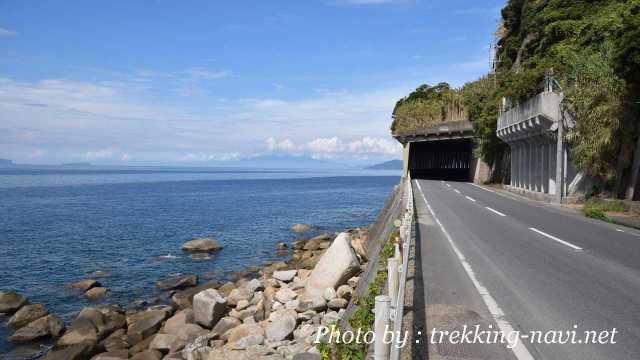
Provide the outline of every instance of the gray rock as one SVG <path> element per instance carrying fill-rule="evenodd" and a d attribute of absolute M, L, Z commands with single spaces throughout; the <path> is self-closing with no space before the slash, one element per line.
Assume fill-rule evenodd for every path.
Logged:
<path fill-rule="evenodd" d="M 0 313 L 6 313 L 10 314 L 15 312 L 19 310 L 20 308 L 28 303 L 27 299 L 23 296 L 17 293 L 12 291 L 6 292 L 0 291 Z"/>
<path fill-rule="evenodd" d="M 251 293 L 255 293 L 256 291 L 260 291 L 264 290 L 265 287 L 261 281 L 257 279 L 251 279 L 245 286 L 246 289 Z"/>
<path fill-rule="evenodd" d="M 95 356 L 90 359 L 92 360 L 124 360 L 129 359 L 129 354 L 127 350 L 116 350 L 114 351 L 106 352 L 96 355 Z"/>
<path fill-rule="evenodd" d="M 296 276 L 297 272 L 297 270 L 287 270 L 285 271 L 275 271 L 273 274 L 273 278 L 285 282 L 290 282 Z"/>
<path fill-rule="evenodd" d="M 348 303 L 349 302 L 345 299 L 341 298 L 335 298 L 328 302 L 328 308 L 333 310 L 337 310 L 342 309 L 347 307 Z"/>
<path fill-rule="evenodd" d="M 41 360 L 83 360 L 88 358 L 93 351 L 93 344 L 82 343 L 65 347 L 60 349 L 57 349 L 46 354 Z"/>
<path fill-rule="evenodd" d="M 193 305 L 194 318 L 197 323 L 207 328 L 212 328 L 224 314 L 227 309 L 227 299 L 222 296 L 217 290 L 212 289 L 208 289 L 201 292 L 194 296 Z"/>
<path fill-rule="evenodd" d="M 279 290 L 278 290 L 275 295 L 275 299 L 284 304 L 285 303 L 296 298 L 297 297 L 297 293 L 292 290 L 288 288 L 283 288 Z"/>
<path fill-rule="evenodd" d="M 299 353 L 294 355 L 292 359 L 293 360 L 322 360 L 322 357 L 318 354 L 306 352 L 302 352 L 304 353 Z"/>
<path fill-rule="evenodd" d="M 232 289 L 227 299 L 229 305 L 232 306 L 236 306 L 238 302 L 242 300 L 246 300 L 249 301 L 253 294 L 246 288 L 243 287 L 239 288 Z"/>
<path fill-rule="evenodd" d="M 337 312 L 333 311 L 330 311 L 325 314 L 322 319 L 321 324 L 327 326 L 339 321 L 340 317 Z"/>
<path fill-rule="evenodd" d="M 108 291 L 108 289 L 103 287 L 92 287 L 92 288 L 86 291 L 83 296 L 90 300 L 94 300 L 92 301 L 98 300 L 102 298 L 107 295 Z"/>
<path fill-rule="evenodd" d="M 336 291 L 336 293 L 337 297 L 348 300 L 350 300 L 353 294 L 353 290 L 350 286 L 345 284 L 345 285 L 340 285 Z"/>
<path fill-rule="evenodd" d="M 350 245 L 350 235 L 347 233 L 341 233 L 322 256 L 309 277 L 305 290 L 308 296 L 320 296 L 326 288 L 335 288 L 345 283 L 350 278 L 360 271 L 360 265 L 356 255 Z"/>
<path fill-rule="evenodd" d="M 147 350 L 143 351 L 133 355 L 130 359 L 131 360 L 160 360 L 164 359 L 162 353 L 156 350 Z"/>
<path fill-rule="evenodd" d="M 290 230 L 296 233 L 307 232 L 311 230 L 311 226 L 307 224 L 303 224 L 299 223 L 292 226 Z"/>
<path fill-rule="evenodd" d="M 228 316 L 220 319 L 216 325 L 215 325 L 211 331 L 212 338 L 213 337 L 219 336 L 225 333 L 231 329 L 241 325 L 241 321 L 239 319 L 232 317 Z"/>
<path fill-rule="evenodd" d="M 42 317 L 46 316 L 48 312 L 44 305 L 40 304 L 34 304 L 32 305 L 25 305 L 16 312 L 9 320 L 7 324 L 12 328 L 17 329 L 22 327 Z"/>
<path fill-rule="evenodd" d="M 322 294 L 323 298 L 327 301 L 329 301 L 337 297 L 336 291 L 331 287 L 329 287 L 324 290 Z"/>
<path fill-rule="evenodd" d="M 75 289 L 80 291 L 83 293 L 90 289 L 94 287 L 98 287 L 103 286 L 97 280 L 93 279 L 85 279 L 68 285 L 69 288 Z"/>
<path fill-rule="evenodd" d="M 360 279 L 359 277 L 352 277 L 347 281 L 347 285 L 354 289 L 356 288 Z"/>
<path fill-rule="evenodd" d="M 197 275 L 188 275 L 184 276 L 173 277 L 157 282 L 157 287 L 161 289 L 182 289 L 193 286 L 197 285 L 198 279 Z"/>
<path fill-rule="evenodd" d="M 318 250 L 320 247 L 321 243 L 328 241 L 331 241 L 332 237 L 328 234 L 323 234 L 312 238 L 306 242 L 303 248 L 304 250 L 311 251 Z"/>
<path fill-rule="evenodd" d="M 251 303 L 247 300 L 243 299 L 239 301 L 238 300 L 237 306 L 236 304 L 235 310 L 239 311 L 248 308 Z"/>
<path fill-rule="evenodd" d="M 157 332 L 168 315 L 167 311 L 159 310 L 147 310 L 137 314 L 133 317 L 126 319 L 129 324 L 127 332 L 127 342 L 132 345 L 139 343 Z"/>
<path fill-rule="evenodd" d="M 192 240 L 185 243 L 181 247 L 183 251 L 194 252 L 212 252 L 221 250 L 223 247 L 217 240 L 213 239 L 195 239 L 197 240 Z"/>
<path fill-rule="evenodd" d="M 265 331 L 261 325 L 255 324 L 242 324 L 230 330 L 225 334 L 227 339 L 228 343 L 232 344 L 237 342 L 246 337 L 251 336 L 260 336 L 264 337 Z"/>
<path fill-rule="evenodd" d="M 210 289 L 217 289 L 220 287 L 219 283 L 214 281 L 203 284 L 180 291 L 178 291 L 170 298 L 179 308 L 184 309 L 192 307 L 193 297 L 198 293 L 205 290 Z"/>
<path fill-rule="evenodd" d="M 284 304 L 285 309 L 296 310 L 299 305 L 300 301 L 298 300 L 290 300 Z"/>
<path fill-rule="evenodd" d="M 289 338 L 292 334 L 295 328 L 297 323 L 296 316 L 290 315 L 285 315 L 268 324 L 265 330 L 266 337 L 272 341 L 280 341 Z"/>
<path fill-rule="evenodd" d="M 327 308 L 327 303 L 322 296 L 317 296 L 312 298 L 306 298 L 301 301 L 296 309 L 297 312 L 305 312 L 311 310 L 318 312 L 323 311 Z"/>
<path fill-rule="evenodd" d="M 32 322 L 18 329 L 9 339 L 12 342 L 27 342 L 42 338 L 49 337 L 55 338 L 59 336 L 64 329 L 64 323 L 62 319 L 54 315 L 47 315 Z"/>

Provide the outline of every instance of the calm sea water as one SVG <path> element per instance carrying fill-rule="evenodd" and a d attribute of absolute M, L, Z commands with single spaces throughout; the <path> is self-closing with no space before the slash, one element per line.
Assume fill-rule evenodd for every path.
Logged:
<path fill-rule="evenodd" d="M 111 276 L 99 280 L 112 291 L 105 302 L 116 302 L 126 306 L 136 299 L 158 296 L 154 282 L 175 273 L 194 274 L 209 278 L 224 279 L 232 272 L 276 259 L 275 244 L 280 241 L 291 242 L 297 237 L 288 231 L 292 224 L 300 222 L 314 225 L 318 232 L 331 232 L 368 224 L 373 221 L 399 177 L 398 172 L 381 172 L 343 171 L 337 172 L 226 170 L 189 171 L 173 169 L 169 171 L 147 170 L 0 170 L 0 289 L 17 291 L 27 296 L 32 303 L 44 303 L 52 313 L 68 318 L 89 303 L 65 288 L 66 284 L 89 277 L 96 271 L 109 272 Z M 208 260 L 195 260 L 180 251 L 180 244 L 200 236 L 217 238 L 226 247 Z M 0 324 L 0 354 L 12 349 L 5 339 L 11 333 Z M 171 254 L 176 258 L 162 260 L 157 257 Z"/>

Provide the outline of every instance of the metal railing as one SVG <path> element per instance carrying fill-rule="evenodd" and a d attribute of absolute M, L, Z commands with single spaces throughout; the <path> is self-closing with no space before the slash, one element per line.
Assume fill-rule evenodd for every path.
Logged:
<path fill-rule="evenodd" d="M 388 273 L 388 295 L 377 296 L 375 300 L 375 318 L 374 329 L 375 333 L 374 356 L 376 360 L 388 359 L 395 360 L 399 359 L 401 350 L 400 343 L 403 319 L 404 315 L 404 302 L 409 260 L 409 253 L 411 248 L 414 213 L 413 197 L 411 179 L 408 175 L 403 181 L 403 208 L 402 217 L 399 222 L 398 227 L 400 239 L 400 244 L 396 244 L 394 256 L 387 261 Z M 383 335 L 390 327 L 393 322 L 393 343 L 386 343 Z"/>

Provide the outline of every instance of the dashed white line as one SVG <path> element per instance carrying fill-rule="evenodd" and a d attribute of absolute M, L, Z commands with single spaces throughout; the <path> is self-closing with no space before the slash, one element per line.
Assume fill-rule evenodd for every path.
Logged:
<path fill-rule="evenodd" d="M 474 183 L 468 183 L 471 185 L 480 189 L 490 192 L 495 193 L 495 191 L 484 187 L 476 184 Z"/>
<path fill-rule="evenodd" d="M 484 207 L 488 210 L 500 216 L 504 217 L 507 215 L 503 213 L 492 208 L 487 206 L 488 207 Z"/>
<path fill-rule="evenodd" d="M 573 248 L 575 250 L 580 251 L 584 250 L 580 247 L 560 239 L 552 235 L 546 233 L 535 228 L 531 227 L 529 229 L 539 234 L 558 242 L 566 246 Z"/>
<path fill-rule="evenodd" d="M 507 334 L 514 333 L 514 328 L 505 318 L 505 314 L 499 306 L 488 290 L 477 278 L 471 266 L 456 245 L 451 237 L 437 217 L 427 200 L 420 186 L 419 182 L 416 182 L 419 191 L 430 213 L 450 244 L 454 252 L 462 264 L 467 274 L 477 290 L 503 334 Z M 535 360 L 529 352 L 522 342 L 515 341 L 509 345 L 515 356 L 519 360 Z"/>
<path fill-rule="evenodd" d="M 450 188 L 452 186 L 450 184 L 446 183 L 446 186 Z"/>
<path fill-rule="evenodd" d="M 615 230 L 619 232 L 626 233 L 624 230 L 618 229 L 616 228 Z"/>
<path fill-rule="evenodd" d="M 473 202 L 476 202 L 476 200 L 468 196 L 466 196 L 464 197 Z"/>
<path fill-rule="evenodd" d="M 454 189 L 454 191 L 459 194 L 460 194 L 460 191 L 458 189 Z"/>

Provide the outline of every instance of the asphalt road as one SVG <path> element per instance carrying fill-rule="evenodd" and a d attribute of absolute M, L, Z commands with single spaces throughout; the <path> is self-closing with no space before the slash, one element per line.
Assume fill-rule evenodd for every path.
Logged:
<path fill-rule="evenodd" d="M 413 185 L 418 217 L 417 244 L 419 249 L 426 310 L 426 333 L 430 336 L 434 327 L 438 329 L 459 330 L 465 325 L 479 325 L 481 330 L 519 331 L 521 335 L 513 351 L 504 343 L 498 345 L 442 343 L 428 344 L 430 358 L 535 359 L 610 359 L 633 360 L 640 359 L 640 232 L 630 229 L 586 218 L 562 209 L 505 195 L 468 183 L 416 180 Z M 584 331 L 595 331 L 604 344 L 593 344 L 594 335 Z"/>

